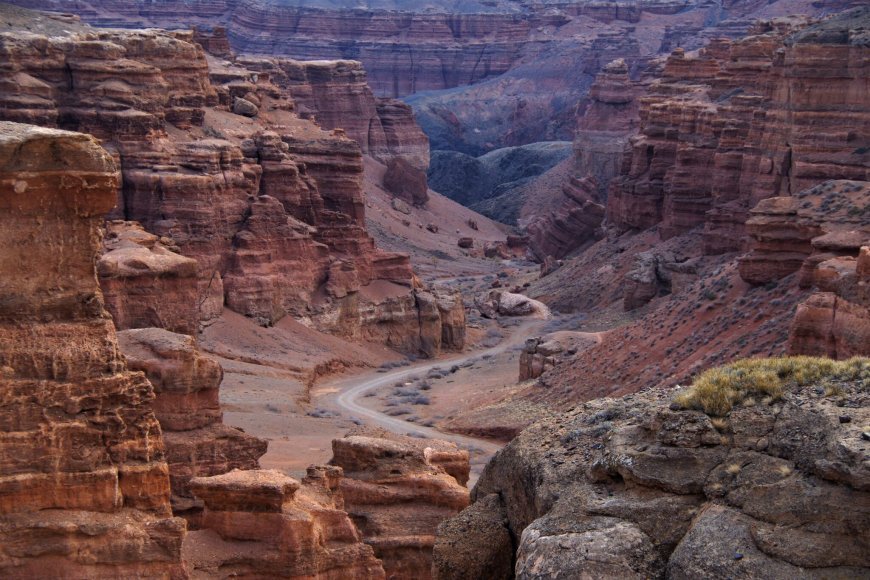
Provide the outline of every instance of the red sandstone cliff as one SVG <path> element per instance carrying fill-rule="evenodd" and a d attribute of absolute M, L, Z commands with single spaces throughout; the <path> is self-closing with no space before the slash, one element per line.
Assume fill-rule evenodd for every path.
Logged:
<path fill-rule="evenodd" d="M 90 136 L 0 121 L 0 236 L 4 250 L 0 259 L 0 343 L 0 560 L 0 574 L 8 578 L 34 578 L 187 577 L 180 558 L 185 521 L 172 517 L 169 500 L 169 473 L 160 427 L 152 409 L 154 390 L 143 374 L 129 370 L 121 356 L 112 322 L 104 308 L 94 266 L 104 214 L 115 204 L 119 176 L 113 158 Z"/>
<path fill-rule="evenodd" d="M 34 16 L 8 11 L 7 32 L 0 33 L 0 82 L 6 89 L 0 99 L 0 117 L 86 131 L 100 137 L 120 163 L 123 175 L 115 216 L 137 221 L 160 239 L 170 239 L 180 254 L 197 262 L 196 313 L 160 311 L 169 307 L 147 297 L 163 291 L 189 295 L 190 262 L 183 265 L 154 242 L 149 250 L 164 257 L 149 266 L 161 271 L 150 290 L 140 285 L 134 268 L 104 261 L 103 277 L 109 297 L 136 286 L 143 304 L 115 308 L 122 326 L 158 325 L 186 332 L 219 316 L 224 305 L 268 325 L 289 314 L 331 332 L 386 341 L 408 352 L 419 352 L 424 343 L 408 257 L 379 252 L 365 229 L 361 146 L 338 131 L 328 133 L 295 114 L 292 94 L 270 80 L 270 73 L 232 65 L 210 66 L 202 49 L 192 42 L 194 33 L 150 31 L 98 31 L 63 18 L 39 17 L 37 29 L 49 35 L 21 31 Z M 365 146 L 395 151 L 422 164 L 427 152 L 423 140 L 402 141 L 394 129 L 410 123 L 383 112 L 394 124 Z M 360 103 L 379 108 L 358 78 L 357 84 L 323 89 L 342 102 L 335 90 L 363 91 Z"/>
<path fill-rule="evenodd" d="M 715 41 L 694 56 L 677 49 L 666 62 L 661 79 L 650 86 L 647 97 L 642 98 L 640 134 L 633 141 L 622 177 L 610 189 L 606 219 L 617 228 L 644 229 L 658 224 L 664 239 L 704 226 L 704 249 L 709 255 L 746 248 L 743 224 L 750 208 L 763 198 L 779 195 L 790 195 L 831 177 L 864 180 L 869 179 L 867 154 L 870 114 L 865 103 L 869 74 L 859 24 L 867 12 L 858 10 L 801 31 L 804 21 L 778 20 L 757 25 L 753 35 L 735 42 Z M 840 33 L 823 34 L 830 27 Z"/>
<path fill-rule="evenodd" d="M 382 561 L 388 578 L 430 579 L 435 530 L 439 523 L 469 505 L 469 494 L 465 485 L 469 476 L 469 453 L 445 441 L 423 440 L 377 432 L 371 436 L 363 430 L 361 435 L 352 434 L 342 439 L 333 440 L 333 457 L 330 463 L 343 469 L 345 476 L 339 483 L 347 511 L 358 527 L 363 539 Z"/>
<path fill-rule="evenodd" d="M 753 208 L 746 226 L 752 238 L 751 250 L 739 260 L 740 276 L 752 285 L 775 284 L 790 274 L 797 274 L 800 286 L 817 290 L 805 302 L 799 305 L 790 332 L 790 353 L 820 355 L 843 359 L 867 353 L 870 343 L 870 300 L 867 287 L 867 245 L 870 240 L 870 186 L 867 182 L 829 181 L 790 197 L 777 197 L 766 199 Z"/>

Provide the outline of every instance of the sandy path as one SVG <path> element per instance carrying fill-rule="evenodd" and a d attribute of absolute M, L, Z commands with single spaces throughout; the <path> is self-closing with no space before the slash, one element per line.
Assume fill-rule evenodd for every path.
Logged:
<path fill-rule="evenodd" d="M 474 359 L 478 360 L 485 356 L 500 354 L 524 342 L 527 338 L 539 334 L 542 327 L 546 324 L 546 320 L 534 319 L 524 322 L 506 339 L 494 347 L 485 350 L 469 352 L 383 373 L 359 375 L 330 383 L 328 387 L 336 389 L 339 393 L 335 401 L 336 405 L 351 414 L 393 432 L 401 434 L 418 434 L 424 437 L 451 441 L 463 448 L 470 450 L 472 454 L 472 483 L 483 467 L 496 452 L 502 448 L 504 444 L 478 438 L 448 433 L 390 416 L 362 405 L 360 398 L 370 391 L 421 375 L 436 367 L 458 364 Z"/>

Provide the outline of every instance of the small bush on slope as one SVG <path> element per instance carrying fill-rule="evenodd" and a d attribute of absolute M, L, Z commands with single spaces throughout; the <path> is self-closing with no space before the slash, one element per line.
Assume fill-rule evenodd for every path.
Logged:
<path fill-rule="evenodd" d="M 743 359 L 727 365 L 710 369 L 701 374 L 690 387 L 675 396 L 675 402 L 683 408 L 701 410 L 709 415 L 718 416 L 727 415 L 735 405 L 749 401 L 757 397 L 764 399 L 779 400 L 789 386 L 803 386 L 841 381 L 860 381 L 862 388 L 870 388 L 870 358 L 856 357 L 843 361 L 836 361 L 828 358 L 804 356 L 792 357 Z"/>

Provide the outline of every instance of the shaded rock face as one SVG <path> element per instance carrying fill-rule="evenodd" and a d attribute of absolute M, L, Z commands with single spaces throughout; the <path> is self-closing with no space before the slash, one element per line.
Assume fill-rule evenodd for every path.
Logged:
<path fill-rule="evenodd" d="M 130 368 L 142 371 L 153 385 L 156 397 L 152 406 L 163 432 L 171 486 L 173 513 L 184 516 L 195 525 L 203 505 L 195 500 L 188 485 L 191 478 L 218 475 L 236 469 L 255 469 L 259 468 L 258 459 L 266 452 L 267 442 L 223 424 L 219 395 L 219 387 L 224 374 L 218 361 L 199 352 L 193 337 L 174 333 L 158 328 L 148 328 L 118 332 L 119 344 Z"/>
<path fill-rule="evenodd" d="M 330 464 L 343 468 L 346 477 L 339 482 L 346 510 L 359 529 L 364 541 L 374 549 L 375 555 L 382 561 L 388 578 L 430 578 L 436 527 L 443 521 L 468 505 L 468 492 L 465 486 L 469 476 L 469 453 L 458 449 L 454 444 L 435 440 L 422 440 L 379 432 L 372 436 L 352 434 L 342 439 L 333 440 L 333 457 Z"/>
<path fill-rule="evenodd" d="M 758 24 L 749 37 L 734 42 L 714 41 L 693 57 L 678 49 L 667 60 L 660 80 L 650 86 L 648 96 L 641 101 L 639 135 L 632 140 L 621 177 L 611 186 L 606 219 L 618 228 L 646 228 L 659 224 L 664 239 L 703 225 L 705 252 L 714 254 L 744 249 L 746 214 L 761 198 L 790 195 L 831 177 L 868 180 L 868 128 L 866 47 L 861 40 L 861 28 L 870 14 L 866 8 L 843 13 L 822 24 L 807 26 L 804 22 L 779 20 Z M 823 37 L 816 30 L 837 30 Z"/>
<path fill-rule="evenodd" d="M 751 210 L 751 217 L 746 223 L 746 228 L 753 242 L 749 253 L 740 258 L 740 274 L 743 279 L 752 284 L 764 284 L 777 281 L 799 270 L 805 286 L 816 285 L 814 270 L 822 259 L 843 256 L 857 257 L 861 245 L 870 238 L 870 221 L 867 208 L 870 204 L 870 183 L 840 180 L 826 182 L 790 197 L 774 197 L 761 202 Z"/>
<path fill-rule="evenodd" d="M 560 259 L 603 235 L 602 222 L 604 218 L 606 193 L 611 181 L 621 173 L 623 154 L 629 139 L 638 129 L 638 98 L 641 88 L 629 78 L 629 69 L 624 59 L 618 59 L 606 65 L 597 76 L 589 91 L 589 101 L 579 121 L 574 143 L 572 174 L 562 186 L 563 198 L 552 210 L 540 213 L 533 221 L 524 225 L 530 237 L 530 249 L 541 262 L 548 257 Z M 535 200 L 527 200 L 526 205 L 534 205 Z"/>
<path fill-rule="evenodd" d="M 152 409 L 154 389 L 141 373 L 129 371 L 120 355 L 110 317 L 105 311 L 94 268 L 103 217 L 115 202 L 119 176 L 112 158 L 91 136 L 0 121 L 0 287 L 0 444 L 0 575 L 9 578 L 32 578 L 48 575 L 61 578 L 185 577 L 180 550 L 186 524 L 170 514 L 168 469 L 159 425 Z"/>
<path fill-rule="evenodd" d="M 428 200 L 428 190 L 426 172 L 414 166 L 403 158 L 392 159 L 388 164 L 383 182 L 385 188 L 398 198 L 414 205 L 419 206 L 425 205 Z"/>
<path fill-rule="evenodd" d="M 521 185 L 524 181 L 537 176 L 551 168 L 571 154 L 571 145 L 565 142 L 549 142 L 501 149 L 476 157 L 455 151 L 433 151 L 429 175 L 431 188 L 462 204 L 474 208 L 475 204 L 487 199 L 501 195 L 507 190 Z"/>
<path fill-rule="evenodd" d="M 792 354 L 822 355 L 842 359 L 866 354 L 870 343 L 870 247 L 863 246 L 857 258 L 830 258 L 818 264 L 815 274 L 820 291 L 815 293 L 806 301 L 798 306 L 789 336 L 789 349 Z"/>
<path fill-rule="evenodd" d="M 409 259 L 404 255 L 379 252 L 365 228 L 361 146 L 338 131 L 328 133 L 295 114 L 292 94 L 269 79 L 281 66 L 271 61 L 256 71 L 223 60 L 210 66 L 193 32 L 95 30 L 69 18 L 13 12 L 8 6 L 0 37 L 0 84 L 7 88 L 0 100 L 0 117 L 88 131 L 103 140 L 121 165 L 122 179 L 114 216 L 137 222 L 157 240 L 139 231 L 108 240 L 100 274 L 119 328 L 158 326 L 189 334 L 220 316 L 225 305 L 268 326 L 290 314 L 323 330 L 352 336 L 393 337 L 395 343 L 416 355 L 420 328 Z M 414 171 L 424 171 L 429 153 L 421 133 L 405 138 L 414 123 L 406 106 L 376 102 L 357 63 L 354 84 L 342 77 L 322 83 L 319 102 L 337 104 L 336 119 L 353 117 L 342 98 L 353 96 L 386 119 L 371 146 L 414 164 Z M 408 305 L 403 326 L 387 333 L 364 325 L 392 314 L 377 309 L 384 303 L 359 293 L 377 279 L 403 287 L 401 302 Z M 340 288 L 349 277 L 329 280 L 336 260 L 347 265 L 356 283 L 316 301 L 324 287 Z M 255 118 L 232 113 L 240 98 L 258 108 Z M 191 265 L 180 257 L 195 260 L 196 297 L 191 301 Z M 22 30 L 38 21 L 48 35 Z M 169 304 L 157 304 L 160 291 L 177 298 Z M 413 193 L 421 201 L 425 184 Z M 331 71 L 340 65 L 331 63 L 320 67 Z"/>
<path fill-rule="evenodd" d="M 593 178 L 573 179 L 562 186 L 563 199 L 561 204 L 555 209 L 538 218 L 525 228 L 529 238 L 529 247 L 533 254 L 542 262 L 548 258 L 559 259 L 566 257 L 570 253 L 603 236 L 602 221 L 605 213 L 603 205 L 595 201 L 595 182 Z"/>
<path fill-rule="evenodd" d="M 466 578 L 462 571 L 477 566 L 472 560 L 492 562 L 501 573 L 491 578 L 613 578 L 771 577 L 821 578 L 864 576 L 870 568 L 866 534 L 860 532 L 868 516 L 868 478 L 860 426 L 870 412 L 859 382 L 844 383 L 840 401 L 813 387 L 787 393 L 781 402 L 744 405 L 714 424 L 708 416 L 695 411 L 670 411 L 670 394 L 656 389 L 618 399 L 602 399 L 584 404 L 558 418 L 545 420 L 525 430 L 488 464 L 473 493 L 473 505 L 441 526 L 434 557 L 437 578 Z M 513 570 L 496 564 L 510 558 L 516 562 Z M 506 554 L 504 539 L 507 533 L 514 543 Z"/>
<path fill-rule="evenodd" d="M 178 248 L 171 239 L 150 234 L 138 223 L 117 220 L 107 223 L 103 244 L 104 253 L 97 262 L 97 270 L 107 309 L 111 314 L 117 329 L 157 327 L 180 333 L 195 334 L 199 328 L 197 262 L 178 253 Z"/>
<path fill-rule="evenodd" d="M 384 569 L 370 546 L 362 542 L 358 531 L 344 509 L 341 489 L 342 471 L 338 467 L 312 466 L 301 482 L 276 471 L 262 470 L 230 472 L 219 476 L 194 478 L 190 483 L 191 489 L 205 504 L 202 530 L 190 533 L 185 544 L 185 560 L 193 573 L 206 575 L 211 578 L 258 577 L 324 580 L 339 578 L 366 580 L 385 579 Z"/>

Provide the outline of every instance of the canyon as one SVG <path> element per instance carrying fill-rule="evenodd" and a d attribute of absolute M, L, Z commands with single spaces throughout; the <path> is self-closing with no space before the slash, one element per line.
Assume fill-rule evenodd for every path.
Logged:
<path fill-rule="evenodd" d="M 264 0 L 147 3 L 29 0 L 16 3 L 62 14 L 0 4 L 0 468 L 0 575 L 11 578 L 287 578 L 862 577 L 868 574 L 867 386 L 870 382 L 870 71 L 867 67 L 870 10 L 847 3 L 555 2 L 448 2 L 429 12 L 410 2 L 369 2 L 364 9 L 316 1 L 293 7 Z M 509 114 L 517 86 L 526 84 L 526 113 Z M 556 86 L 543 82 L 556 69 L 569 70 Z"/>
<path fill-rule="evenodd" d="M 206 45 L 221 51 L 277 56 L 309 61 L 330 60 L 361 61 L 374 93 L 380 97 L 407 98 L 435 150 L 460 151 L 475 157 L 497 148 L 573 138 L 576 109 L 583 104 L 596 74 L 609 62 L 623 57 L 636 74 L 649 60 L 676 47 L 695 50 L 712 38 L 742 36 L 756 19 L 793 14 L 796 0 L 711 3 L 693 0 L 595 2 L 586 0 L 549 2 L 473 1 L 424 3 L 387 1 L 343 2 L 309 1 L 289 4 L 278 0 L 213 0 L 193 2 L 120 2 L 113 0 L 15 0 L 23 7 L 74 13 L 96 26 L 134 28 L 157 27 L 170 29 L 195 27 L 219 37 Z M 863 4 L 856 0 L 832 0 L 820 3 L 800 2 L 798 12 L 819 16 Z"/>

